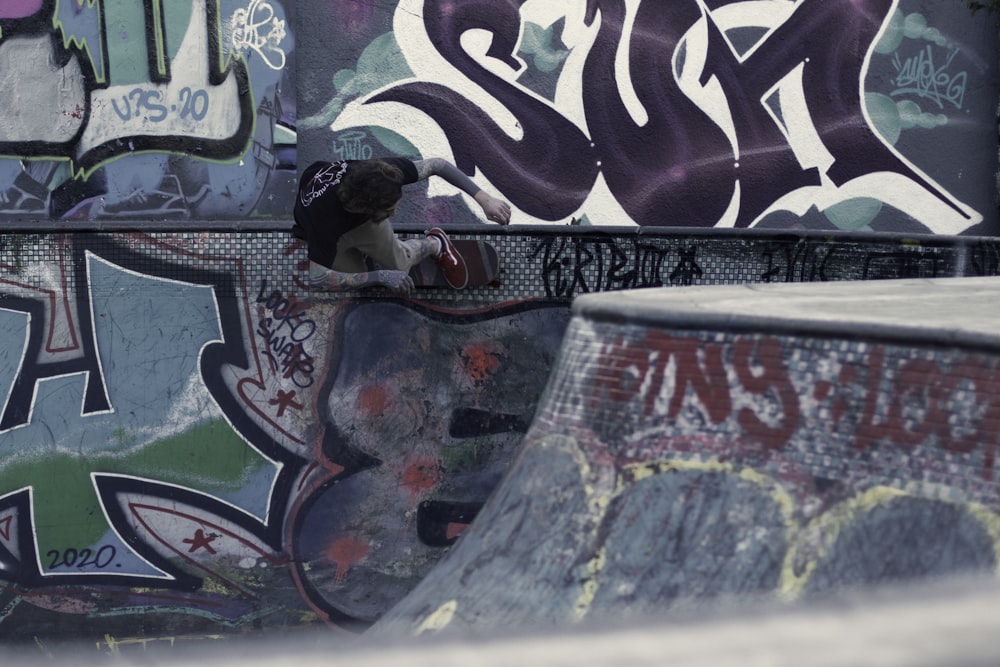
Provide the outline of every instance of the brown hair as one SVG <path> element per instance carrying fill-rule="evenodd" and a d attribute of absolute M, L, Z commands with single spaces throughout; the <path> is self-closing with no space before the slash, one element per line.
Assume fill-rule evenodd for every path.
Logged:
<path fill-rule="evenodd" d="M 403 172 L 397 167 L 382 160 L 377 159 L 352 162 L 340 185 L 338 196 L 345 210 L 356 213 L 371 213 L 391 207 L 398 202 L 402 195 Z"/>

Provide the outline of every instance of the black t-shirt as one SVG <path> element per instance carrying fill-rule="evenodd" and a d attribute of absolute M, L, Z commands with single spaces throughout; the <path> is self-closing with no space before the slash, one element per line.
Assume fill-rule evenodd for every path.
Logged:
<path fill-rule="evenodd" d="M 334 162 L 314 162 L 303 172 L 294 209 L 295 224 L 292 231 L 298 237 L 307 241 L 309 259 L 331 269 L 336 256 L 337 244 L 343 234 L 361 225 L 369 219 L 369 215 L 348 212 L 343 207 L 338 196 L 339 186 L 343 177 L 356 161 L 347 160 Z M 403 170 L 403 185 L 417 182 L 418 176 L 415 164 L 407 158 L 385 158 L 382 160 Z"/>

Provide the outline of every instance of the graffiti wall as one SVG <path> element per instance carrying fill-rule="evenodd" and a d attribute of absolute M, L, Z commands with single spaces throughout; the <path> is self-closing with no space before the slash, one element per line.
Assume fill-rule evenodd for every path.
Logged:
<path fill-rule="evenodd" d="M 197 0 L 163 3 L 123 0 L 35 0 L 6 3 L 0 11 L 0 68 L 7 91 L 0 104 L 0 220 L 289 220 L 297 170 L 316 160 L 392 155 L 448 157 L 486 189 L 512 202 L 519 223 L 858 230 L 987 235 L 997 232 L 997 109 L 1000 93 L 995 22 L 969 13 L 960 0 L 797 0 L 688 1 L 582 0 L 566 3 L 421 0 Z M 474 222 L 479 211 L 453 189 L 432 182 L 429 201 L 412 201 L 398 213 L 401 221 Z"/>
<path fill-rule="evenodd" d="M 804 601 L 826 595 L 950 576 L 996 576 L 1000 545 L 1000 510 L 996 465 L 997 353 L 989 343 L 979 348 L 901 338 L 890 343 L 873 327 L 797 335 L 794 324 L 698 316 L 726 313 L 725 303 L 741 296 L 729 291 L 724 298 L 703 293 L 684 306 L 678 300 L 658 311 L 653 300 L 595 303 L 576 308 L 558 361 L 517 461 L 452 554 L 370 630 L 375 637 L 444 632 L 463 637 L 487 631 L 557 627 L 587 618 L 592 627 L 650 620 L 668 611 L 710 613 L 751 602 Z M 841 308 L 851 297 L 843 290 L 835 295 Z"/>
<path fill-rule="evenodd" d="M 315 624 L 352 632 L 367 626 L 415 586 L 466 529 L 514 456 L 557 355 L 573 296 L 588 292 L 665 285 L 1000 274 L 1000 247 L 985 237 L 958 244 L 944 234 L 991 235 L 997 231 L 996 26 L 949 3 L 912 0 L 772 0 L 732 2 L 354 0 L 21 0 L 0 6 L 0 226 L 17 226 L 0 241 L 0 639 L 205 636 Z M 380 292 L 323 298 L 303 290 L 305 250 L 287 234 L 297 169 L 317 160 L 385 155 L 444 156 L 516 208 L 514 231 L 482 227 L 471 201 L 433 180 L 399 209 L 401 229 L 449 223 L 458 235 L 490 239 L 505 267 L 498 287 L 401 299 Z M 916 242 L 889 235 L 830 238 L 778 235 L 775 231 L 923 232 L 941 235 Z M 661 230 L 597 232 L 602 225 L 698 227 L 698 233 L 672 236 Z M 85 225 L 86 233 L 40 233 L 54 221 Z M 163 231 L 163 221 L 193 221 L 198 231 Z M 102 229 L 115 220 L 129 221 L 132 233 Z M 261 218 L 255 232 L 237 223 Z"/>
<path fill-rule="evenodd" d="M 494 244 L 503 265 L 498 284 L 464 290 L 426 289 L 404 300 L 381 290 L 324 296 L 301 289 L 307 269 L 302 244 L 285 231 L 8 234 L 0 236 L 0 617 L 0 639 L 39 642 L 171 641 L 314 626 L 351 637 L 377 620 L 415 588 L 460 538 L 514 462 L 552 372 L 572 373 L 558 360 L 575 295 L 642 286 L 1000 274 L 1000 244 L 983 239 L 891 239 L 884 235 L 833 239 L 761 234 L 605 233 L 596 228 L 570 227 L 517 234 L 491 226 L 492 234 L 465 234 Z M 788 420 L 759 417 L 745 405 L 805 418 L 783 374 L 747 370 L 748 355 L 774 352 L 776 342 L 757 348 L 738 342 L 696 361 L 693 343 L 650 335 L 649 345 L 672 348 L 677 362 L 650 368 L 644 391 L 691 383 L 694 402 L 708 406 L 703 426 L 729 424 L 777 446 L 792 437 Z M 933 439 L 944 426 L 936 414 L 914 422 L 903 403 L 889 403 L 890 423 L 875 376 L 844 367 L 814 380 L 837 431 L 856 431 L 854 442 L 868 446 L 905 418 L 911 439 Z M 606 381 L 593 382 L 594 420 L 624 404 L 649 406 L 642 419 L 686 414 L 685 404 L 629 395 L 615 348 L 607 348 Z M 961 391 L 977 360 L 901 359 L 871 353 L 864 368 L 883 368 L 900 383 L 921 372 L 938 372 L 941 396 Z M 728 373 L 740 382 L 739 395 L 698 375 L 735 355 L 742 365 Z M 993 469 L 992 448 L 968 483 Z M 560 482 L 547 477 L 537 496 L 546 497 Z M 992 419 L 993 404 L 983 400 L 984 419 Z M 966 435 L 970 448 L 982 435 L 975 429 Z"/>
<path fill-rule="evenodd" d="M 506 298 L 492 303 L 471 291 L 459 302 L 365 296 L 316 298 L 298 288 L 302 258 L 288 233 L 268 234 L 86 234 L 5 238 L 0 293 L 0 391 L 4 397 L 0 428 L 0 638 L 42 640 L 202 637 L 316 624 L 356 633 L 412 588 L 468 526 L 505 470 L 530 422 L 570 314 L 563 302 Z"/>
<path fill-rule="evenodd" d="M 0 116 L 0 213 L 6 219 L 104 220 L 127 219 L 181 220 L 288 216 L 295 183 L 295 146 L 294 3 L 277 0 L 197 0 L 174 2 L 119 0 L 27 0 L 4 3 L 0 11 L 0 75 L 5 83 Z"/>
<path fill-rule="evenodd" d="M 971 16 L 962 2 L 918 0 L 776 0 L 655 2 L 634 0 L 580 0 L 575 2 L 406 0 L 391 2 L 302 0 L 310 20 L 300 33 L 299 121 L 301 161 L 394 154 L 450 157 L 483 187 L 508 199 L 516 207 L 514 222 L 884 231 L 949 234 L 997 232 L 997 29 L 985 15 Z M 459 205 L 405 212 L 411 219 L 466 220 L 473 214 Z"/>
<path fill-rule="evenodd" d="M 871 235 L 853 240 L 772 236 L 608 235 L 597 230 L 566 226 L 557 231 L 466 236 L 492 241 L 504 263 L 499 284 L 464 290 L 424 290 L 405 300 L 380 291 L 340 298 L 303 291 L 305 251 L 287 231 L 9 234 L 0 237 L 0 450 L 0 639 L 50 643 L 76 638 L 166 640 L 274 631 L 313 625 L 337 634 L 366 629 L 416 586 L 465 531 L 515 459 L 560 353 L 574 295 L 639 286 L 1000 274 L 1000 245 L 980 239 L 923 244 Z M 676 364 L 649 369 L 648 391 L 687 381 L 708 411 L 704 424 L 737 423 L 750 435 L 778 443 L 791 437 L 787 422 L 772 423 L 739 406 L 758 398 L 789 414 L 797 407 L 784 376 L 735 371 L 745 397 L 700 382 L 692 346 L 654 337 L 650 344 L 675 348 Z M 863 398 L 876 381 L 845 368 L 809 394 L 825 395 L 839 423 L 871 441 L 886 429 L 872 411 L 884 401 Z M 607 383 L 595 382 L 593 391 L 675 416 L 683 406 L 628 394 L 618 377 L 627 371 L 609 357 Z M 959 389 L 972 361 L 947 362 L 941 392 Z M 930 415 L 910 428 L 913 437 L 932 438 L 943 423 Z M 917 360 L 891 369 L 900 382 L 938 360 Z M 751 353 L 740 343 L 729 355 Z M 891 360 L 871 357 L 872 369 Z M 969 431 L 970 447 L 982 435 Z"/>

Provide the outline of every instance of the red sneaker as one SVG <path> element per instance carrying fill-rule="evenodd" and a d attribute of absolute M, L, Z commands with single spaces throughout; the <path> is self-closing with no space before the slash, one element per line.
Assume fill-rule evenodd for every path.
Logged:
<path fill-rule="evenodd" d="M 449 285 L 455 289 L 464 289 L 468 283 L 468 271 L 464 259 L 457 251 L 444 231 L 436 227 L 426 231 L 425 235 L 436 237 L 441 243 L 442 251 L 433 259 L 442 272 Z"/>

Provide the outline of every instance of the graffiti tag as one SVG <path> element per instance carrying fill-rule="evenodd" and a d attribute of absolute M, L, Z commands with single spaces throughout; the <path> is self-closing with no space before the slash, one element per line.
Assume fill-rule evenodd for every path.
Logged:
<path fill-rule="evenodd" d="M 546 293 L 549 297 L 570 297 L 576 294 L 608 290 L 663 286 L 664 263 L 673 250 L 636 240 L 622 242 L 618 239 L 587 239 L 551 236 L 539 242 L 529 256 L 540 263 L 540 271 Z M 693 253 L 684 254 L 677 269 L 672 272 L 668 282 L 690 284 L 700 271 L 694 261 Z"/>
<path fill-rule="evenodd" d="M 894 82 L 897 88 L 892 91 L 891 95 L 913 94 L 932 101 L 940 108 L 948 103 L 958 108 L 962 107 L 967 84 L 967 73 L 963 71 L 952 75 L 947 72 L 958 51 L 954 49 L 948 55 L 945 62 L 940 65 L 936 64 L 931 46 L 929 45 L 917 55 L 902 61 L 897 53 L 893 56 L 893 64 L 897 73 Z"/>
<path fill-rule="evenodd" d="M 271 4 L 262 0 L 252 0 L 247 8 L 240 8 L 235 11 L 231 19 L 232 33 L 231 41 L 236 50 L 249 49 L 261 56 L 265 65 L 274 70 L 284 69 L 286 56 L 280 45 L 286 36 L 285 21 L 278 19 Z"/>
<path fill-rule="evenodd" d="M 46 555 L 51 559 L 48 568 L 52 570 L 62 567 L 69 568 L 86 569 L 92 567 L 99 569 L 105 569 L 113 563 L 116 555 L 116 548 L 111 545 L 105 545 L 94 551 L 88 548 L 79 549 L 69 548 L 61 550 L 49 550 Z"/>
<path fill-rule="evenodd" d="M 246 61 L 239 57 L 220 57 L 217 36 L 221 32 L 217 4 L 207 0 L 165 3 L 158 21 L 152 21 L 142 40 L 111 39 L 106 33 L 116 18 L 104 23 L 102 17 L 127 9 L 100 1 L 83 4 L 71 17 L 61 16 L 53 3 L 39 3 L 31 16 L 3 29 L 5 44 L 16 45 L 20 58 L 4 61 L 4 76 L 11 80 L 31 81 L 37 89 L 59 91 L 59 95 L 27 112 L 13 115 L 0 132 L 0 145 L 7 154 L 63 158 L 70 155 L 78 167 L 89 172 L 119 156 L 139 150 L 156 150 L 184 153 L 206 158 L 230 158 L 244 150 L 254 131 L 253 98 Z M 243 28 L 233 39 L 259 53 L 268 66 L 283 65 L 284 22 L 270 15 L 270 32 L 259 36 L 264 16 L 274 12 L 269 4 L 253 0 Z M 169 57 L 164 50 L 168 34 L 176 26 L 184 47 Z M 92 43 L 96 36 L 109 48 L 96 62 L 91 51 L 78 45 Z M 150 63 L 131 72 L 134 62 Z M 62 28 L 48 36 L 54 22 Z M 42 67 L 38 63 L 60 63 Z"/>
<path fill-rule="evenodd" d="M 313 336 L 317 328 L 315 321 L 309 318 L 306 312 L 306 305 L 292 297 L 286 297 L 276 290 L 264 297 L 265 281 L 257 298 L 258 303 L 262 303 L 271 316 L 259 318 L 257 332 L 264 340 L 264 345 L 261 351 L 269 363 L 272 371 L 291 381 L 298 387 L 303 388 L 312 386 L 314 379 L 315 362 L 313 356 L 306 351 L 304 344 Z"/>
<path fill-rule="evenodd" d="M 642 417 L 674 422 L 685 409 L 696 409 L 708 423 L 719 426 L 734 419 L 748 440 L 769 449 L 781 449 L 790 442 L 810 404 L 818 401 L 829 418 L 831 431 L 850 434 L 849 445 L 860 452 L 885 442 L 907 451 L 925 442 L 935 442 L 951 453 L 964 454 L 983 447 L 982 472 L 984 479 L 992 478 L 997 444 L 994 426 L 1000 418 L 1000 381 L 995 364 L 969 354 L 947 364 L 928 358 L 907 358 L 890 363 L 884 346 L 875 346 L 864 359 L 842 364 L 832 379 L 813 379 L 805 389 L 796 389 L 783 356 L 781 341 L 774 337 L 738 337 L 728 342 L 711 342 L 650 329 L 641 341 L 614 340 L 601 346 L 597 363 L 602 372 L 595 374 L 591 387 L 590 410 L 620 410 L 621 404 L 637 400 Z"/>
<path fill-rule="evenodd" d="M 193 90 L 187 86 L 179 91 L 179 104 L 167 104 L 163 102 L 163 94 L 160 90 L 152 89 L 135 88 L 126 96 L 121 97 L 123 107 L 119 107 L 117 100 L 111 99 L 112 108 L 123 121 L 129 120 L 132 116 L 139 117 L 145 113 L 148 121 L 158 123 L 167 120 L 171 113 L 177 113 L 181 119 L 189 116 L 198 121 L 203 120 L 209 111 L 209 94 L 204 90 Z"/>

